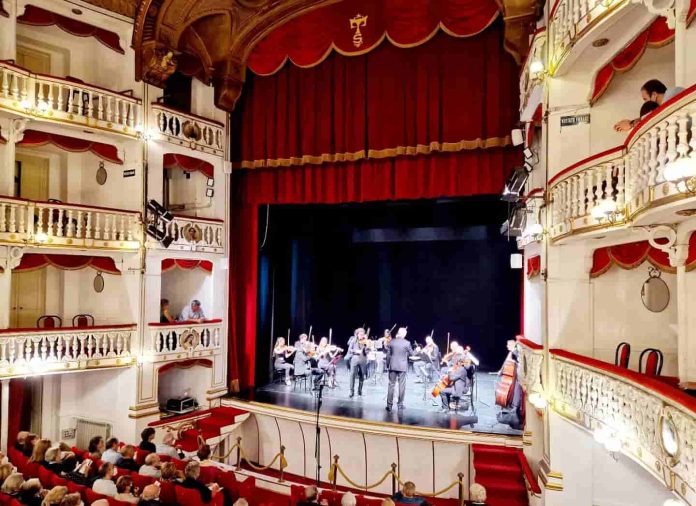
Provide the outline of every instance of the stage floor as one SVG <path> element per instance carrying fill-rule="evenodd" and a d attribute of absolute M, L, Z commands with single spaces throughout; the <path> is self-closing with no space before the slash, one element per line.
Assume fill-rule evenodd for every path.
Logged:
<path fill-rule="evenodd" d="M 406 390 L 405 409 L 401 411 L 396 409 L 396 399 L 392 412 L 385 411 L 388 382 L 386 372 L 382 378 L 370 378 L 365 381 L 362 396 L 358 396 L 356 383 L 356 397 L 349 399 L 349 372 L 342 362 L 337 372 L 338 387 L 334 389 L 324 388 L 321 414 L 355 418 L 378 422 L 387 422 L 413 426 L 421 426 L 508 435 L 521 435 L 521 431 L 513 429 L 507 425 L 498 423 L 495 417 L 500 408 L 495 405 L 495 384 L 496 376 L 485 373 L 477 373 L 478 397 L 474 404 L 475 411 L 460 409 L 457 414 L 453 412 L 443 413 L 439 398 L 434 401 L 430 393 L 434 385 L 430 383 L 425 389 L 423 384 L 415 383 L 417 376 L 413 373 L 408 373 Z M 311 392 L 311 384 L 306 392 L 299 386 L 287 386 L 283 383 L 274 383 L 258 388 L 249 400 L 308 411 L 316 411 L 316 393 Z"/>

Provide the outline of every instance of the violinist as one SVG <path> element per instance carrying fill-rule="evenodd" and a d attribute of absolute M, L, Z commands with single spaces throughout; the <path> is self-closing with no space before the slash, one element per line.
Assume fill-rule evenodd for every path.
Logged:
<path fill-rule="evenodd" d="M 432 373 L 440 362 L 440 353 L 439 348 L 430 335 L 425 337 L 425 346 L 422 348 L 416 348 L 415 352 L 420 356 L 421 360 L 414 363 L 414 368 L 417 370 L 418 378 L 414 383 L 425 383 L 429 381 Z"/>
<path fill-rule="evenodd" d="M 305 376 L 309 374 L 311 367 L 309 363 L 311 359 L 309 355 L 311 354 L 311 344 L 308 340 L 308 335 L 303 333 L 299 335 L 299 339 L 295 344 L 295 353 L 293 365 L 294 369 L 294 376 Z"/>
<path fill-rule="evenodd" d="M 316 351 L 318 358 L 318 369 L 322 371 L 326 378 L 328 378 L 328 383 L 329 387 L 334 388 L 335 386 L 336 366 L 333 362 L 335 357 L 342 353 L 343 349 L 333 345 L 329 345 L 326 337 L 322 337 L 319 343 Z"/>
<path fill-rule="evenodd" d="M 470 377 L 473 373 L 474 367 L 470 358 L 462 358 L 459 362 L 454 365 L 448 372 L 446 376 L 445 383 L 448 385 L 440 391 L 440 395 L 443 411 L 447 412 L 452 408 L 452 404 L 453 397 L 461 398 L 468 392 L 472 384 Z"/>
<path fill-rule="evenodd" d="M 440 363 L 449 370 L 463 358 L 463 348 L 455 341 L 450 342 L 450 351 L 444 355 Z"/>
<path fill-rule="evenodd" d="M 291 371 L 294 369 L 293 365 L 287 362 L 287 359 L 295 352 L 295 348 L 285 345 L 285 337 L 278 337 L 274 346 L 273 352 L 274 358 L 274 369 L 277 371 L 284 371 L 285 383 L 287 386 L 291 385 L 290 376 Z"/>
<path fill-rule="evenodd" d="M 363 383 L 366 375 L 367 359 L 367 355 L 368 351 L 367 346 L 368 340 L 364 329 L 360 328 L 356 330 L 356 339 L 353 339 L 348 349 L 348 354 L 350 358 L 351 375 L 350 380 L 350 398 L 354 398 L 355 386 L 355 380 L 358 379 L 358 395 L 362 396 Z"/>

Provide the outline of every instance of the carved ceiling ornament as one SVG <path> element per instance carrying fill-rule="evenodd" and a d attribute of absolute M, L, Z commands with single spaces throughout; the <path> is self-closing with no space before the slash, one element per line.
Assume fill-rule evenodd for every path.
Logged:
<path fill-rule="evenodd" d="M 233 109 L 244 85 L 247 59 L 254 46 L 275 28 L 310 10 L 336 3 L 341 0 L 205 0 L 140 0 L 135 11 L 132 46 L 135 51 L 136 79 L 161 87 L 169 76 L 177 69 L 215 87 L 215 100 L 217 107 L 229 111 Z M 528 51 L 528 36 L 536 21 L 541 0 L 497 0 L 504 17 L 506 46 L 520 63 Z M 355 43 L 360 43 L 359 29 L 364 27 L 363 20 L 346 20 L 356 32 Z M 109 0 L 94 0 L 94 3 L 108 4 Z"/>

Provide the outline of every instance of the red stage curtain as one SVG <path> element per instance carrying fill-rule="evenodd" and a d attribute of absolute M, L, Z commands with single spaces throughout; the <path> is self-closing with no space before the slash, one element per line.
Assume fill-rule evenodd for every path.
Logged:
<path fill-rule="evenodd" d="M 22 430 L 28 430 L 30 427 L 20 427 L 23 409 L 24 391 L 24 379 L 10 379 L 9 398 L 9 404 L 13 408 L 9 410 L 8 427 L 2 427 L 1 430 L 7 430 L 8 436 L 8 445 L 14 445 L 16 438 L 18 432 Z"/>
<path fill-rule="evenodd" d="M 307 67 L 317 65 L 334 50 L 345 55 L 360 55 L 375 49 L 385 38 L 398 47 L 412 47 L 426 42 L 440 29 L 455 37 L 469 37 L 483 31 L 498 16 L 498 8 L 494 0 L 388 0 L 380 3 L 369 0 L 351 0 L 316 9 L 291 20 L 273 31 L 254 47 L 248 61 L 249 68 L 256 74 L 267 75 L 278 71 L 289 58 L 296 66 Z M 351 25 L 357 23 L 358 13 L 360 18 L 366 18 L 359 28 Z"/>
<path fill-rule="evenodd" d="M 668 255 L 662 251 L 651 246 L 647 240 L 601 248 L 594 251 L 592 268 L 590 274 L 590 278 L 595 278 L 605 273 L 614 265 L 629 270 L 637 267 L 647 260 L 656 268 L 664 272 L 675 273 L 676 269 L 670 265 Z M 691 270 L 696 268 L 696 234 L 692 234 L 690 238 L 686 269 Z"/>
<path fill-rule="evenodd" d="M 92 141 L 29 129 L 25 130 L 23 139 L 17 144 L 27 147 L 43 146 L 50 143 L 64 150 L 71 152 L 86 152 L 88 151 L 109 162 L 117 164 L 123 164 L 123 161 L 119 158 L 116 146 Z"/>
<path fill-rule="evenodd" d="M 126 54 L 121 46 L 118 34 L 113 32 L 90 25 L 86 23 L 63 16 L 32 5 L 27 5 L 24 14 L 17 18 L 17 22 L 30 25 L 39 26 L 49 26 L 56 25 L 61 29 L 73 35 L 80 37 L 94 37 L 102 44 L 119 53 Z"/>
<path fill-rule="evenodd" d="M 527 259 L 527 276 L 529 280 L 539 275 L 541 271 L 541 259 L 539 255 L 531 257 Z"/>
<path fill-rule="evenodd" d="M 307 70 L 290 65 L 270 77 L 248 76 L 244 92 L 233 114 L 235 167 L 254 168 L 326 163 L 467 150 L 505 146 L 510 144 L 509 132 L 518 117 L 519 91 L 511 84 L 518 81 L 518 70 L 512 57 L 503 48 L 502 22 L 495 24 L 477 37 L 458 39 L 441 32 L 426 44 L 406 50 L 385 43 L 364 56 L 348 57 L 334 54 L 320 65 Z"/>
<path fill-rule="evenodd" d="M 177 362 L 173 362 L 166 364 L 158 369 L 158 374 L 164 373 L 172 369 L 188 369 L 195 366 L 200 366 L 208 368 L 212 368 L 213 364 L 211 360 L 207 359 L 191 359 Z"/>
<path fill-rule="evenodd" d="M 163 157 L 163 165 L 165 169 L 180 169 L 187 172 L 199 171 L 206 175 L 209 178 L 214 178 L 214 166 L 210 163 L 206 161 L 186 155 L 170 153 L 166 153 Z"/>
<path fill-rule="evenodd" d="M 19 266 L 13 270 L 20 271 L 24 271 L 40 269 L 49 265 L 62 270 L 76 270 L 90 267 L 101 272 L 109 274 L 120 275 L 121 273 L 116 266 L 114 260 L 109 257 L 88 256 L 78 255 L 46 254 L 31 254 L 23 254 Z"/>
<path fill-rule="evenodd" d="M 163 272 L 167 272 L 177 268 L 184 270 L 190 270 L 195 268 L 199 268 L 210 273 L 213 269 L 213 265 L 211 261 L 205 260 L 174 259 L 173 259 L 162 259 L 161 270 Z"/>

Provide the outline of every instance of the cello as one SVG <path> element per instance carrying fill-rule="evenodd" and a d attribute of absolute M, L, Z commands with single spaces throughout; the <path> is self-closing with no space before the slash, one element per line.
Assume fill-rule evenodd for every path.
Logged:
<path fill-rule="evenodd" d="M 496 404 L 504 408 L 508 407 L 512 401 L 516 381 L 517 367 L 517 363 L 512 357 L 512 353 L 509 353 L 502 367 L 498 380 L 496 381 L 495 398 Z"/>

